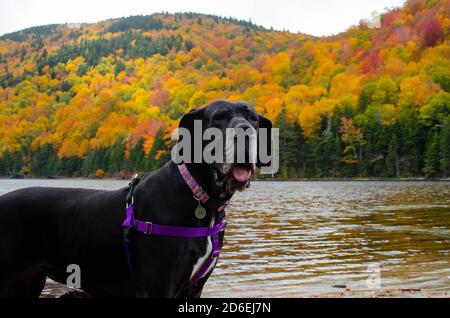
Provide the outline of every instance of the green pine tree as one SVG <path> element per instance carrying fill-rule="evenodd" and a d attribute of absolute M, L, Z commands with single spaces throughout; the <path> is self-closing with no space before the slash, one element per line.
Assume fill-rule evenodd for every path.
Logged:
<path fill-rule="evenodd" d="M 396 135 L 394 134 L 391 139 L 388 148 L 385 163 L 385 173 L 387 177 L 399 177 L 400 175 L 399 166 L 398 145 L 398 140 Z"/>
<path fill-rule="evenodd" d="M 441 173 L 443 177 L 447 177 L 450 176 L 450 116 L 446 116 L 448 117 L 443 121 L 442 129 L 441 127 L 440 149 L 441 154 L 440 163 Z"/>
<path fill-rule="evenodd" d="M 32 155 L 31 162 L 31 174 L 36 177 L 42 177 L 55 176 L 57 173 L 57 169 L 58 161 L 56 153 L 52 146 L 50 144 L 46 144 L 41 147 L 37 148 Z"/>
<path fill-rule="evenodd" d="M 287 116 L 286 108 L 283 106 L 281 111 L 274 123 L 274 127 L 279 128 L 279 149 L 280 171 L 279 176 L 283 178 L 289 178 L 298 176 L 302 161 L 304 156 L 302 154 L 304 146 L 304 141 L 302 137 L 301 126 L 296 122 L 292 122 L 288 121 Z"/>
<path fill-rule="evenodd" d="M 162 128 L 160 128 L 155 135 L 153 144 L 151 149 L 147 155 L 144 160 L 144 166 L 146 171 L 154 171 L 159 169 L 170 157 L 170 148 L 166 145 L 167 141 L 164 136 L 166 131 Z"/>
<path fill-rule="evenodd" d="M 110 149 L 109 153 L 110 153 L 109 157 L 108 166 L 108 172 L 113 175 L 116 175 L 122 170 L 125 157 L 124 152 L 125 150 L 123 141 L 119 138 L 115 143 Z"/>
<path fill-rule="evenodd" d="M 425 166 L 423 169 L 423 171 L 427 176 L 432 177 L 436 176 L 439 172 L 440 156 L 440 147 L 439 134 L 435 129 L 434 131 L 430 131 L 426 149 L 425 158 Z"/>
<path fill-rule="evenodd" d="M 132 146 L 129 157 L 128 162 L 128 170 L 130 170 L 134 172 L 142 172 L 145 170 L 144 163 L 144 156 L 143 143 L 144 141 L 145 140 L 141 139 Z"/>

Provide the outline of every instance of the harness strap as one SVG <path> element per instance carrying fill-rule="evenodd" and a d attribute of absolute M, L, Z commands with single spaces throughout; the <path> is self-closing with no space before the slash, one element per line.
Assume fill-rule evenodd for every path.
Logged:
<path fill-rule="evenodd" d="M 136 220 L 134 216 L 134 209 L 133 204 L 127 205 L 126 212 L 127 216 L 122 225 L 123 226 L 126 239 L 124 239 L 124 246 L 131 275 L 135 279 L 134 271 L 132 266 L 131 253 L 129 246 L 128 235 L 129 230 L 132 229 L 144 234 L 149 235 L 180 237 L 192 238 L 201 237 L 211 237 L 213 246 L 212 252 L 210 254 L 199 269 L 188 283 L 185 289 L 190 289 L 208 272 L 213 262 L 219 257 L 220 251 L 220 243 L 218 234 L 224 230 L 227 224 L 224 217 L 219 223 L 212 227 L 183 227 L 155 224 L 151 222 Z"/>
<path fill-rule="evenodd" d="M 209 196 L 197 182 L 193 176 L 192 176 L 188 170 L 186 165 L 184 164 L 180 164 L 178 165 L 177 166 L 179 171 L 186 183 L 194 194 L 202 203 L 206 203 L 210 198 Z"/>
<path fill-rule="evenodd" d="M 148 235 L 168 236 L 179 237 L 203 237 L 214 236 L 218 234 L 223 231 L 227 224 L 224 219 L 213 227 L 184 227 L 165 225 L 156 224 L 148 221 L 144 221 L 136 220 L 134 216 L 134 210 L 133 203 L 126 208 L 126 212 L 127 216 L 125 220 L 122 225 L 124 228 L 128 229 L 132 228 L 138 232 Z"/>
<path fill-rule="evenodd" d="M 133 226 L 135 230 L 141 233 L 149 235 L 167 236 L 180 237 L 205 237 L 217 235 L 219 233 L 226 227 L 226 222 L 221 222 L 210 228 L 206 227 L 191 228 L 187 227 L 181 227 L 155 224 L 151 222 L 147 222 L 136 220 Z"/>
<path fill-rule="evenodd" d="M 177 165 L 179 171 L 185 182 L 189 187 L 193 193 L 195 198 L 212 209 L 216 209 L 219 211 L 223 211 L 230 201 L 221 201 L 210 197 L 207 192 L 203 190 L 203 189 L 189 171 L 185 163 Z"/>
<path fill-rule="evenodd" d="M 130 246 L 128 236 L 131 229 L 146 235 L 152 235 L 190 238 L 201 237 L 211 237 L 213 248 L 211 252 L 198 270 L 186 285 L 185 289 L 189 289 L 195 286 L 199 280 L 208 273 L 211 266 L 218 258 L 220 253 L 220 243 L 218 234 L 224 230 L 226 225 L 225 217 L 218 223 L 212 227 L 182 227 L 156 224 L 149 221 L 142 221 L 135 218 L 133 203 L 134 203 L 132 192 L 139 179 L 136 175 L 129 184 L 126 200 L 126 217 L 122 225 L 124 229 L 124 248 L 131 276 L 135 281 L 135 275 L 133 270 Z M 192 189 L 191 185 L 195 184 L 207 195 L 196 182 L 194 178 L 187 172 L 192 179 L 189 184 L 186 180 L 184 170 L 179 168 L 182 175 L 188 185 Z M 201 192 L 194 192 L 197 198 L 204 197 Z M 186 170 L 188 169 L 183 165 Z"/>
<path fill-rule="evenodd" d="M 123 244 L 124 242 L 124 248 L 127 259 L 130 275 L 132 276 L 134 282 L 135 280 L 135 276 L 132 264 L 131 253 L 130 246 L 128 238 L 129 230 L 129 228 L 125 228 L 124 231 L 124 239 Z"/>
<path fill-rule="evenodd" d="M 133 192 L 134 188 L 140 179 L 137 174 L 136 174 L 129 183 L 128 187 L 126 189 L 127 193 L 126 194 L 126 219 L 122 225 L 124 229 L 123 236 L 123 242 L 125 253 L 127 257 L 127 261 L 130 273 L 134 281 L 135 279 L 135 275 L 133 269 L 132 263 L 130 246 L 129 237 L 129 230 L 130 232 L 132 222 L 134 222 L 133 201 Z"/>
<path fill-rule="evenodd" d="M 195 286 L 195 285 L 204 275 L 208 273 L 210 267 L 214 261 L 218 259 L 220 252 L 220 244 L 219 237 L 216 235 L 212 237 L 213 245 L 213 249 L 211 253 L 207 259 L 206 259 L 202 265 L 189 282 L 185 288 L 186 289 L 190 289 Z"/>

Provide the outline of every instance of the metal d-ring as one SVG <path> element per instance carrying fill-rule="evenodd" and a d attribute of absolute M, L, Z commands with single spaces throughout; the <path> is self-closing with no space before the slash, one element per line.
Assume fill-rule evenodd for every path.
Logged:
<path fill-rule="evenodd" d="M 196 201 L 200 202 L 200 200 L 194 192 L 193 191 L 193 196 Z"/>
<path fill-rule="evenodd" d="M 151 235 L 152 233 L 153 227 L 153 223 L 151 222 L 145 222 L 144 225 L 145 223 L 145 228 L 144 233 L 147 235 Z M 150 226 L 150 229 L 147 233 L 148 226 Z"/>
<path fill-rule="evenodd" d="M 126 208 L 130 207 L 129 206 L 134 204 L 134 198 L 135 197 L 131 196 L 131 201 L 130 205 L 127 201 L 126 204 Z"/>

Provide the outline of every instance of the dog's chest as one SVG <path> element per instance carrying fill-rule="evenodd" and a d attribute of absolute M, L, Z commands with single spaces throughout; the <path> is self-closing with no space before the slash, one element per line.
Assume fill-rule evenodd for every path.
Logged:
<path fill-rule="evenodd" d="M 194 275 L 200 270 L 207 259 L 211 254 L 213 248 L 212 239 L 211 237 L 207 237 L 206 242 L 206 246 L 205 253 L 199 257 L 194 265 L 193 269 L 190 276 L 190 279 L 193 279 Z M 211 264 L 207 270 L 205 272 L 200 278 L 202 278 L 208 274 L 214 267 L 217 261 L 217 259 L 215 259 Z M 210 227 L 214 225 L 214 219 L 213 217 L 210 223 Z"/>

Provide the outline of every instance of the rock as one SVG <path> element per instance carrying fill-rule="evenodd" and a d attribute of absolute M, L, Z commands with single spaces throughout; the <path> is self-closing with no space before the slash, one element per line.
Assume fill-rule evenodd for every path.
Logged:
<path fill-rule="evenodd" d="M 345 284 L 336 284 L 331 287 L 335 288 L 347 288 L 347 285 Z"/>

